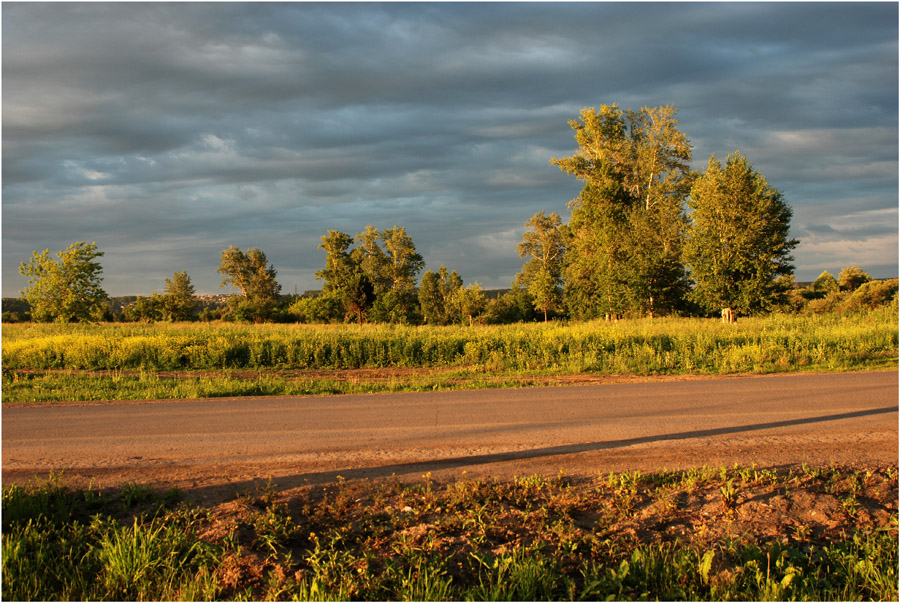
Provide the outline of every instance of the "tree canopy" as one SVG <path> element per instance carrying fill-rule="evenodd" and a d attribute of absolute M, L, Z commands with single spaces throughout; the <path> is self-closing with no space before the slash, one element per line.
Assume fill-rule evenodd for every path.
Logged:
<path fill-rule="evenodd" d="M 685 259 L 696 285 L 691 296 L 707 310 L 731 308 L 745 314 L 770 311 L 780 304 L 787 289 L 785 280 L 793 271 L 791 251 L 799 242 L 788 237 L 792 212 L 780 193 L 769 185 L 742 154 L 737 152 L 729 156 L 724 167 L 714 156 L 710 158 L 707 169 L 694 183 L 689 201 L 692 223 L 685 250 Z"/>
<path fill-rule="evenodd" d="M 20 293 L 30 306 L 33 320 L 64 322 L 99 320 L 103 311 L 102 302 L 109 298 L 102 288 L 102 267 L 96 259 L 105 254 L 97 249 L 97 243 L 76 242 L 57 253 L 55 258 L 51 257 L 49 248 L 40 253 L 34 251 L 31 260 L 20 263 L 19 272 L 29 278 L 29 284 Z"/>
<path fill-rule="evenodd" d="M 190 278 L 186 271 L 182 271 L 174 273 L 172 279 L 165 278 L 166 287 L 165 288 L 164 307 L 168 319 L 172 321 L 187 320 L 191 320 L 196 312 L 194 295 L 195 291 Z"/>
<path fill-rule="evenodd" d="M 455 270 L 448 272 L 445 266 L 441 265 L 437 273 L 429 270 L 423 275 L 418 293 L 418 297 L 423 318 L 426 324 L 447 325 L 458 321 L 460 316 L 459 308 L 453 305 L 458 291 L 462 289 L 463 283 L 462 279 Z"/>
<path fill-rule="evenodd" d="M 218 272 L 225 275 L 220 286 L 230 285 L 241 293 L 239 298 L 234 300 L 232 309 L 240 320 L 262 321 L 269 317 L 278 299 L 281 287 L 275 279 L 277 273 L 273 265 L 268 263 L 265 253 L 256 248 L 249 249 L 246 253 L 233 245 L 221 253 L 221 262 Z"/>
<path fill-rule="evenodd" d="M 523 241 L 516 247 L 521 258 L 529 257 L 528 261 L 524 264 L 522 272 L 517 275 L 517 281 L 528 290 L 532 297 L 535 308 L 543 313 L 545 323 L 548 318 L 548 312 L 559 308 L 561 301 L 563 263 L 565 255 L 565 243 L 560 229 L 561 223 L 560 217 L 554 213 L 547 215 L 542 211 L 534 215 L 525 225 L 531 228 L 523 234 Z"/>
<path fill-rule="evenodd" d="M 583 109 L 579 120 L 569 122 L 579 147 L 574 156 L 552 159 L 551 163 L 586 183 L 582 194 L 571 203 L 572 218 L 567 231 L 566 299 L 571 313 L 582 318 L 597 316 L 605 312 L 627 310 L 637 314 L 652 314 L 677 309 L 689 286 L 681 258 L 684 231 L 688 227 L 683 204 L 690 188 L 691 146 L 686 136 L 678 130 L 677 110 L 670 106 L 623 111 L 615 105 L 602 105 L 598 111 L 593 108 Z"/>

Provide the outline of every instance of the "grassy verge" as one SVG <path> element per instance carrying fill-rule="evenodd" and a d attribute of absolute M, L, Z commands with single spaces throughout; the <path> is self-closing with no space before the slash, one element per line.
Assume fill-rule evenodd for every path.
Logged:
<path fill-rule="evenodd" d="M 743 320 L 731 326 L 712 320 L 670 318 L 609 323 L 559 323 L 480 327 L 415 327 L 380 325 L 233 325 L 229 324 L 85 325 L 3 325 L 3 401 L 32 401 L 179 398 L 230 396 L 353 393 L 520 386 L 553 383 L 573 375 L 708 375 L 810 371 L 847 371 L 897 368 L 899 319 L 891 307 L 851 315 L 773 316 Z"/>
<path fill-rule="evenodd" d="M 276 370 L 204 372 L 180 372 L 174 375 L 148 372 L 105 371 L 101 372 L 57 371 L 6 371 L 3 377 L 3 402 L 29 402 L 178 399 L 255 396 L 291 396 L 436 391 L 537 386 L 573 382 L 571 376 L 549 371 L 531 371 L 527 374 L 497 374 L 474 367 L 458 367 L 454 369 L 438 370 L 305 372 Z"/>
<path fill-rule="evenodd" d="M 454 600 L 662 599 L 683 600 L 897 600 L 897 467 L 861 469 L 803 467 L 777 470 L 742 467 L 603 475 L 591 480 L 533 476 L 508 481 L 435 482 L 427 475 L 414 482 L 346 483 L 279 494 L 273 485 L 205 509 L 180 502 L 176 492 L 156 493 L 133 484 L 116 491 L 74 491 L 55 481 L 3 488 L 3 599 Z"/>

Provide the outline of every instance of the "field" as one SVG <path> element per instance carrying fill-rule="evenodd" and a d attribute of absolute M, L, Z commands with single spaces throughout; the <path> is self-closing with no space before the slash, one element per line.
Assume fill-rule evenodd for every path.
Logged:
<path fill-rule="evenodd" d="M 543 385 L 603 377 L 868 370 L 897 367 L 898 319 L 895 310 L 884 308 L 860 314 L 797 316 L 781 315 L 743 319 L 736 325 L 724 325 L 714 320 L 667 318 L 616 322 L 564 323 L 463 327 L 420 327 L 373 325 L 244 325 L 220 323 L 61 325 L 3 324 L 3 401 L 154 399 L 407 391 Z"/>
<path fill-rule="evenodd" d="M 844 466 L 799 464 L 777 467 L 740 466 L 569 476 L 524 475 L 509 479 L 432 479 L 432 475 L 346 480 L 284 489 L 276 481 L 215 500 L 198 499 L 189 491 L 155 490 L 153 483 L 79 489 L 66 484 L 65 475 L 3 486 L 2 597 L 8 600 L 649 600 L 896 600 L 898 596 L 898 465 Z M 3 325 L 3 402 L 149 399 L 511 387 L 592 381 L 749 373 L 858 371 L 897 368 L 898 324 L 896 310 L 884 309 L 856 315 L 775 316 L 742 320 L 730 327 L 713 320 L 675 319 L 490 327 L 335 326 L 202 324 Z"/>

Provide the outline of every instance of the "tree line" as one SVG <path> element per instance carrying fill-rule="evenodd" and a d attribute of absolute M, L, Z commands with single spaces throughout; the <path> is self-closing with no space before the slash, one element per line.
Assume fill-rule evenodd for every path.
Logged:
<path fill-rule="evenodd" d="M 570 121 L 578 147 L 573 156 L 551 159 L 551 163 L 585 183 L 579 195 L 569 203 L 570 218 L 567 224 L 555 213 L 538 212 L 524 224 L 528 228 L 516 250 L 525 261 L 507 293 L 489 300 L 477 282 L 465 287 L 459 274 L 444 267 L 419 275 L 426 265 L 405 228 L 396 225 L 380 231 L 371 224 L 355 236 L 329 229 L 319 246 L 326 253 L 325 266 L 315 275 L 323 284 L 320 296 L 282 296 L 276 270 L 261 250 L 230 247 L 221 253 L 222 286 L 231 286 L 236 292 L 215 317 L 244 321 L 369 322 L 416 324 L 501 323 L 565 317 L 579 320 L 666 315 L 758 314 L 781 310 L 798 310 L 833 293 L 830 309 L 841 307 L 834 295 L 851 292 L 871 279 L 855 266 L 842 271 L 837 288 L 821 297 L 822 283 L 799 292 L 793 279 L 792 251 L 799 242 L 788 235 L 793 211 L 782 196 L 739 151 L 728 156 L 724 163 L 713 154 L 703 172 L 691 171 L 691 146 L 676 120 L 677 109 L 669 106 L 625 111 L 614 105 L 583 109 L 578 120 Z M 34 321 L 100 320 L 106 315 L 97 244 L 79 242 L 51 258 L 48 249 L 20 265 L 20 272 L 31 280 L 21 293 L 31 306 Z M 125 320 L 190 320 L 197 317 L 193 286 L 184 271 L 166 280 L 165 293 L 139 298 L 122 311 Z"/>

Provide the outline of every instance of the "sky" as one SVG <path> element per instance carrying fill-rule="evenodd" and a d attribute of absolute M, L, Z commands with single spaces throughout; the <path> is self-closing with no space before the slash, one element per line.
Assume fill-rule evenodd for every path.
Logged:
<path fill-rule="evenodd" d="M 220 293 L 219 254 L 229 246 L 261 249 L 276 268 L 284 294 L 322 287 L 314 273 L 325 266 L 320 238 L 332 229 L 354 235 L 370 224 L 380 229 L 403 225 L 432 271 L 443 265 L 485 288 L 507 288 L 524 263 L 516 251 L 528 219 L 540 210 L 570 219 L 568 205 L 583 185 L 549 162 L 575 153 L 574 133 L 568 125 L 584 108 L 616 103 L 622 109 L 672 105 L 693 148 L 693 167 L 702 171 L 713 153 L 722 160 L 739 149 L 794 208 L 791 235 L 801 241 L 793 256 L 798 282 L 856 263 L 874 277 L 898 276 L 898 3 L 212 3 L 2 3 L 2 296 L 15 298 L 28 281 L 17 270 L 36 250 L 56 252 L 77 241 L 95 241 L 103 253 L 103 286 L 111 296 L 161 293 L 174 272 L 187 271 L 198 293 Z"/>

